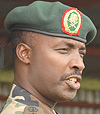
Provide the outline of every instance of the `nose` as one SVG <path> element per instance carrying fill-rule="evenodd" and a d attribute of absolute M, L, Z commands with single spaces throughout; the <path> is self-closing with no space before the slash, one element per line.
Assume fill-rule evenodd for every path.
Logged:
<path fill-rule="evenodd" d="M 70 69 L 79 70 L 77 71 L 82 71 L 85 67 L 83 60 L 81 57 L 75 56 L 77 57 L 75 57 L 71 60 L 70 64 L 69 68 L 70 66 Z"/>

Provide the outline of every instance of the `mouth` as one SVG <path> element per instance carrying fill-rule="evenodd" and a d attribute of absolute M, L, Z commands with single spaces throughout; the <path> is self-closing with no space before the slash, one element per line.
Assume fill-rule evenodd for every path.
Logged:
<path fill-rule="evenodd" d="M 82 79 L 82 77 L 80 76 L 69 76 L 71 77 L 67 77 L 65 80 L 65 82 L 71 89 L 75 89 L 76 90 L 80 88 L 80 82 Z"/>
<path fill-rule="evenodd" d="M 75 84 L 76 83 L 81 81 L 82 79 L 82 78 L 78 76 L 79 77 L 69 77 L 67 80 Z"/>

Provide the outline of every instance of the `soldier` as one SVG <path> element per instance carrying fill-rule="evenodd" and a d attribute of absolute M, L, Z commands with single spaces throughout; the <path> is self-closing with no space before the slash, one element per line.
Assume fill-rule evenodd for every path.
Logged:
<path fill-rule="evenodd" d="M 18 7 L 12 10 L 7 16 L 5 20 L 5 26 L 7 30 L 11 33 L 10 37 L 8 41 L 11 41 L 12 46 L 13 50 L 14 66 L 14 77 L 13 86 L 4 108 L 2 110 L 1 114 L 58 114 L 54 109 L 57 102 L 69 100 L 74 98 L 77 92 L 80 87 L 80 82 L 82 79 L 82 72 L 85 67 L 83 60 L 84 56 L 86 53 L 86 45 L 90 43 L 94 39 L 96 35 L 96 29 L 93 23 L 89 18 L 76 8 L 70 7 L 59 2 L 52 2 L 36 1 L 27 6 Z"/>

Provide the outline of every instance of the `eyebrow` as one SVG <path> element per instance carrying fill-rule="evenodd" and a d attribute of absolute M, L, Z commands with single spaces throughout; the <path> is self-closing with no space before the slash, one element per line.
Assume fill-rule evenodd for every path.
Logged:
<path fill-rule="evenodd" d="M 72 48 L 76 47 L 75 46 L 75 44 L 73 43 L 62 41 L 64 44 Z M 81 46 L 80 49 L 81 50 L 82 50 L 86 51 L 86 47 L 85 46 Z"/>

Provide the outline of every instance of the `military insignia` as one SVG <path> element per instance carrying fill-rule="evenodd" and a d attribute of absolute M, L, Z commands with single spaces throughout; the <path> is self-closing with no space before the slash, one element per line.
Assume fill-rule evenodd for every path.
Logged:
<path fill-rule="evenodd" d="M 42 109 L 38 107 L 34 106 L 26 106 L 24 110 L 24 114 L 44 114 Z"/>
<path fill-rule="evenodd" d="M 80 11 L 75 8 L 68 8 L 70 9 L 66 10 L 62 18 L 62 28 L 63 32 L 64 32 L 70 35 L 79 35 L 79 32 L 81 28 L 82 24 L 82 16 L 80 12 L 78 12 Z"/>

